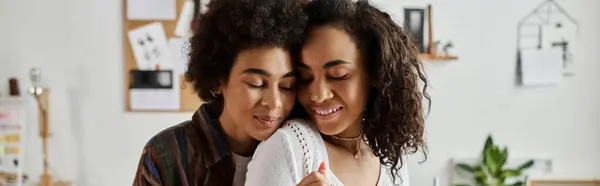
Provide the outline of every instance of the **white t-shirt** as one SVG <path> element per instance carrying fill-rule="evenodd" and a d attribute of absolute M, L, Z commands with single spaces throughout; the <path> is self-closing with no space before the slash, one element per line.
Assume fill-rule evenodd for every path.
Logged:
<path fill-rule="evenodd" d="M 269 138 L 259 144 L 248 166 L 248 171 L 246 177 L 246 186 L 279 186 L 296 185 L 306 176 L 311 173 L 318 170 L 320 164 L 323 160 L 328 168 L 329 166 L 328 156 L 324 141 L 315 126 L 307 120 L 289 120 Z M 409 186 L 409 179 L 406 164 L 401 167 L 400 172 L 402 184 L 398 178 L 394 184 L 392 177 L 389 172 L 391 167 L 381 165 L 380 178 L 376 186 Z M 343 186 L 343 183 L 328 169 L 327 177 L 328 183 L 334 186 Z"/>
<path fill-rule="evenodd" d="M 244 186 L 245 179 L 247 171 L 247 166 L 250 161 L 253 157 L 246 157 L 233 153 L 232 154 L 232 158 L 235 165 L 235 171 L 233 183 L 233 186 Z"/>

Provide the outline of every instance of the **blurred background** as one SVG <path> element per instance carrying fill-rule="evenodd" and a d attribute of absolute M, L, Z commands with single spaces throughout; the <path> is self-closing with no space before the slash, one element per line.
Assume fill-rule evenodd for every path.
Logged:
<path fill-rule="evenodd" d="M 428 45 L 429 26 L 431 22 L 433 40 L 440 41 L 435 55 L 422 55 L 430 85 L 429 89 L 432 99 L 431 111 L 426 120 L 426 135 L 429 149 L 426 160 L 418 153 L 409 157 L 410 184 L 416 186 L 435 185 L 449 185 L 457 181 L 456 163 L 474 163 L 479 158 L 488 135 L 493 136 L 494 143 L 508 148 L 510 166 L 529 160 L 536 162 L 529 170 L 528 179 L 566 180 L 591 180 L 600 178 L 600 51 L 600 0 L 373 0 L 374 4 L 391 14 L 400 25 L 405 25 L 404 20 L 420 21 L 419 17 L 407 19 L 409 9 L 424 10 L 423 44 Z M 132 112 L 128 108 L 125 55 L 130 55 L 125 30 L 124 0 L 95 1 L 87 0 L 0 0 L 0 97 L 7 99 L 9 92 L 9 78 L 16 78 L 19 82 L 22 125 L 26 126 L 21 137 L 22 171 L 29 176 L 29 182 L 36 182 L 42 172 L 42 143 L 38 133 L 38 119 L 37 104 L 27 91 L 31 84 L 29 74 L 30 68 L 38 68 L 42 73 L 42 83 L 51 89 L 50 100 L 50 160 L 54 177 L 70 181 L 78 185 L 101 186 L 130 185 L 136 170 L 142 148 L 150 137 L 168 127 L 190 118 L 192 112 Z M 569 28 L 569 33 L 546 31 L 539 37 L 538 27 L 519 33 L 519 25 L 530 25 L 534 23 L 519 24 L 531 17 L 544 20 L 544 11 L 534 11 L 544 4 L 554 2 L 563 7 L 549 10 L 553 14 L 566 13 L 570 16 L 556 17 L 558 21 L 551 21 L 543 29 Z M 546 48 L 555 43 L 562 59 L 570 63 L 557 69 L 537 61 L 557 61 L 547 56 L 557 56 L 550 52 L 529 53 L 517 61 L 519 49 L 536 42 L 524 38 L 542 40 Z M 432 21 L 428 22 L 427 5 L 431 5 Z M 568 50 L 560 45 L 561 41 L 568 42 Z"/>

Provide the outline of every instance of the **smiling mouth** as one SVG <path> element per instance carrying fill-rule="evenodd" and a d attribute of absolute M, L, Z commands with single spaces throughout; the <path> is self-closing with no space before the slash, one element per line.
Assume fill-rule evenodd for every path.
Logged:
<path fill-rule="evenodd" d="M 327 116 L 332 115 L 340 111 L 344 107 L 334 107 L 336 108 L 322 109 L 312 109 L 314 113 L 315 113 L 320 116 Z"/>

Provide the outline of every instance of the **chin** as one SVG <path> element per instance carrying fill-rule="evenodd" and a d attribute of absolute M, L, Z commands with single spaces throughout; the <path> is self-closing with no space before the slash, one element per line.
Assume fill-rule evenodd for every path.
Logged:
<path fill-rule="evenodd" d="M 316 123 L 317 128 L 319 131 L 321 133 L 325 135 L 336 135 L 342 132 L 344 129 L 345 128 L 341 127 L 334 122 L 329 122 L 325 123 Z"/>
<path fill-rule="evenodd" d="M 262 131 L 258 130 L 254 132 L 252 136 L 253 138 L 260 141 L 264 141 L 268 139 L 276 130 L 264 130 Z"/>

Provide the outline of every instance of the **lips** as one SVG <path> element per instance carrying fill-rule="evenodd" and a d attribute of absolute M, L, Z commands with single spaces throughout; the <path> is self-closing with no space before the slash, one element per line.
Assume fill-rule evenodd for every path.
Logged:
<path fill-rule="evenodd" d="M 342 106 L 323 106 L 321 107 L 311 107 L 313 114 L 317 120 L 328 120 L 333 118 L 338 115 L 343 108 Z"/>
<path fill-rule="evenodd" d="M 267 116 L 255 116 L 254 118 L 263 126 L 261 127 L 267 128 L 271 128 L 276 126 L 280 118 L 281 117 Z"/>
<path fill-rule="evenodd" d="M 340 110 L 341 110 L 342 107 L 334 107 L 336 108 L 322 109 L 313 109 L 314 112 L 320 115 L 326 115 L 331 114 Z"/>

